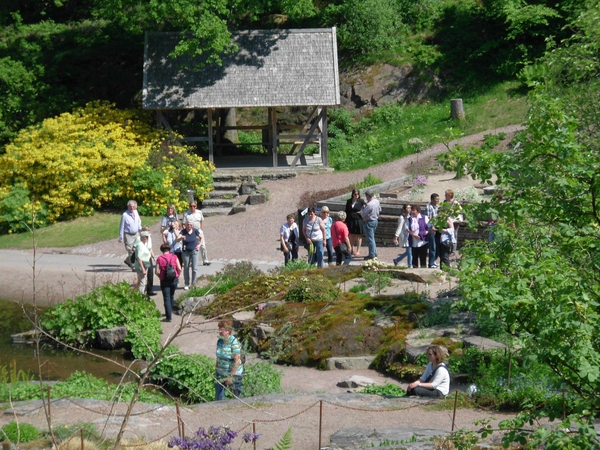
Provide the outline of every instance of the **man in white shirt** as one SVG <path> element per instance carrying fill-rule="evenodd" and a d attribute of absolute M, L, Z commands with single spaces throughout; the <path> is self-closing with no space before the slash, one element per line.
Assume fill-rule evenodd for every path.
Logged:
<path fill-rule="evenodd" d="M 122 215 L 119 230 L 119 242 L 124 244 L 128 255 L 124 262 L 127 265 L 133 270 L 133 265 L 130 260 L 132 254 L 134 250 L 133 247 L 134 243 L 139 236 L 142 228 L 141 220 L 137 208 L 137 202 L 134 200 L 129 200 L 127 204 L 127 210 Z"/>
<path fill-rule="evenodd" d="M 375 231 L 378 225 L 378 218 L 381 211 L 381 207 L 379 201 L 375 198 L 374 194 L 371 190 L 367 190 L 365 194 L 367 202 L 363 207 L 360 212 L 364 222 L 364 228 L 369 252 L 367 257 L 364 259 L 373 259 L 377 257 L 377 252 L 375 238 Z"/>

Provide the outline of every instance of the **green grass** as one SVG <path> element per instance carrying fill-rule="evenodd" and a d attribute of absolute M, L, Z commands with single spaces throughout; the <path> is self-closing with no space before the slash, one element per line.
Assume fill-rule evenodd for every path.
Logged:
<path fill-rule="evenodd" d="M 97 213 L 92 216 L 79 218 L 74 220 L 59 223 L 37 230 L 37 247 L 74 247 L 118 238 L 121 214 Z M 25 232 L 16 234 L 0 235 L 0 248 L 4 249 L 8 248 L 27 249 L 32 248 L 32 232 Z M 148 217 L 143 217 L 144 224 L 155 224 L 160 218 Z"/>
<path fill-rule="evenodd" d="M 464 135 L 468 135 L 509 125 L 523 123 L 528 109 L 525 93 L 518 90 L 519 82 L 507 82 L 496 86 L 485 94 L 462 98 L 467 119 L 463 122 L 450 120 L 450 101 L 417 105 L 391 105 L 375 109 L 370 115 L 359 122 L 351 125 L 343 121 L 342 131 L 332 130 L 332 138 L 330 142 L 330 164 L 337 170 L 348 171 L 362 169 L 401 158 L 448 139 L 450 134 L 447 129 L 451 128 Z M 423 145 L 415 145 L 408 142 L 412 137 L 422 140 Z M 335 116 L 332 121 L 335 128 L 336 122 Z"/>

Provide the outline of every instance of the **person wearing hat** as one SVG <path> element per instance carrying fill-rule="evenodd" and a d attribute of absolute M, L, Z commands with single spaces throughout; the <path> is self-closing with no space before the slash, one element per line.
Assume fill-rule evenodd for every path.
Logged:
<path fill-rule="evenodd" d="M 142 231 L 140 234 L 140 240 L 134 245 L 135 251 L 135 260 L 134 269 L 136 272 L 138 277 L 137 282 L 134 286 L 134 289 L 138 289 L 143 295 L 146 291 L 147 281 L 147 274 L 150 269 L 151 271 L 151 263 L 152 253 L 147 244 L 150 237 L 150 232 L 146 231 Z"/>
<path fill-rule="evenodd" d="M 373 191 L 369 189 L 365 193 L 367 202 L 362 208 L 360 213 L 364 222 L 364 227 L 368 249 L 368 256 L 364 259 L 373 259 L 377 257 L 377 252 L 375 238 L 375 231 L 378 225 L 378 219 L 381 212 L 381 207 L 379 202 L 375 197 Z"/>

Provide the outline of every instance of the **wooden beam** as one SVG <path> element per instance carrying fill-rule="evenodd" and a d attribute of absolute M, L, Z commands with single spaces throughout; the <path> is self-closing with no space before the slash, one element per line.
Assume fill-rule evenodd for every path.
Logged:
<path fill-rule="evenodd" d="M 303 133 L 309 130 L 309 124 L 310 124 L 313 117 L 318 108 L 314 107 L 308 118 L 306 122 L 302 128 L 302 132 L 300 133 Z M 303 142 L 301 141 L 299 142 L 295 142 L 288 154 L 291 155 L 293 154 L 297 147 L 299 145 Z M 302 139 L 304 138 L 300 138 L 298 139 Z"/>
<path fill-rule="evenodd" d="M 269 120 L 271 128 L 271 140 L 272 146 L 273 166 L 274 168 L 278 167 L 278 147 L 277 124 L 276 109 L 272 106 L 269 110 Z"/>
<path fill-rule="evenodd" d="M 208 129 L 209 154 L 209 162 L 214 164 L 214 159 L 213 136 L 213 110 L 209 108 L 207 111 Z"/>
<path fill-rule="evenodd" d="M 292 167 L 295 167 L 298 161 L 302 155 L 310 139 L 313 134 L 319 123 L 319 120 L 323 112 L 322 110 L 319 115 L 313 123 L 309 131 L 307 136 L 301 146 L 297 154 L 292 163 Z"/>
<path fill-rule="evenodd" d="M 322 152 L 321 153 L 322 163 L 324 167 L 329 167 L 328 160 L 328 129 L 327 110 L 327 106 L 323 106 L 322 117 L 321 140 L 321 148 Z"/>

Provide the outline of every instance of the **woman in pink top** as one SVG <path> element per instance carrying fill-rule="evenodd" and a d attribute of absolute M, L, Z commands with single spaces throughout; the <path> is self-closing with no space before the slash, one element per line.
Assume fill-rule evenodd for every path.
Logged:
<path fill-rule="evenodd" d="M 174 306 L 174 296 L 178 283 L 178 279 L 181 273 L 182 268 L 177 255 L 170 253 L 170 245 L 167 243 L 163 243 L 160 247 L 162 255 L 157 258 L 156 263 L 156 275 L 159 277 L 161 290 L 164 298 L 165 316 L 165 322 L 171 322 L 172 318 L 172 313 Z M 173 271 L 168 267 L 171 266 L 175 269 L 175 274 L 170 273 Z M 174 277 L 169 276 L 174 275 Z"/>
<path fill-rule="evenodd" d="M 349 238 L 349 231 L 347 225 L 344 223 L 346 218 L 346 213 L 342 211 L 334 214 L 334 222 L 331 227 L 331 237 L 332 243 L 336 256 L 336 265 L 338 266 L 342 264 L 349 264 L 352 258 L 351 250 L 351 246 Z"/>

